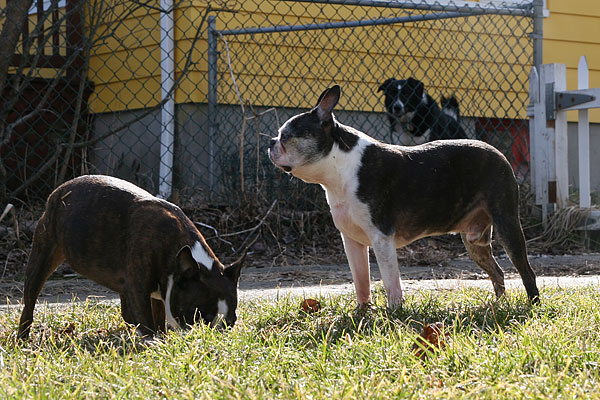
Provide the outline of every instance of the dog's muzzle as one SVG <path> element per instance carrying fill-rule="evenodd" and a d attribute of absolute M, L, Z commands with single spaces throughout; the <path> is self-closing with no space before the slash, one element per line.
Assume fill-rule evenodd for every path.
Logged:
<path fill-rule="evenodd" d="M 392 109 L 392 113 L 396 116 L 400 116 L 404 114 L 404 107 L 401 105 L 395 104 Z"/>
<path fill-rule="evenodd" d="M 279 148 L 277 147 L 278 139 L 274 138 L 270 140 L 268 152 L 269 157 L 273 164 L 282 169 L 288 173 L 292 171 L 291 167 L 287 165 L 282 165 L 278 162 L 280 153 L 283 149 L 285 152 L 285 148 L 282 143 L 279 143 Z"/>

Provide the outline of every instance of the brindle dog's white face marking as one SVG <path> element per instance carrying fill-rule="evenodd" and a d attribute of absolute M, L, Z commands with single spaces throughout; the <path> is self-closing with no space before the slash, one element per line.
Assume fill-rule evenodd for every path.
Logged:
<path fill-rule="evenodd" d="M 200 264 L 207 268 L 208 271 L 211 271 L 214 261 L 214 259 L 210 257 L 208 253 L 200 242 L 196 242 L 191 250 L 193 258 Z"/>
<path fill-rule="evenodd" d="M 181 325 L 178 322 L 176 318 L 174 318 L 171 307 L 171 295 L 174 283 L 173 274 L 168 276 L 167 288 L 164 301 L 165 313 L 167 322 L 172 328 L 177 329 L 181 329 Z"/>
<path fill-rule="evenodd" d="M 227 315 L 229 308 L 226 301 L 222 299 L 218 301 L 217 306 L 217 313 L 212 322 L 211 321 L 211 326 L 216 327 L 221 327 L 223 324 Z"/>

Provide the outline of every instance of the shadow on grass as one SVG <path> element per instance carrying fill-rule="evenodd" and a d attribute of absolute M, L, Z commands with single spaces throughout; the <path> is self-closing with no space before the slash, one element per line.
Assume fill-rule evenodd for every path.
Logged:
<path fill-rule="evenodd" d="M 116 352 L 121 355 L 143 351 L 148 347 L 148 341 L 145 341 L 135 333 L 135 327 L 125 323 L 120 316 L 120 307 L 93 301 L 78 302 L 74 300 L 59 306 L 51 305 L 44 303 L 37 306 L 29 338 L 24 340 L 17 339 L 17 328 L 20 309 L 13 310 L 10 314 L 5 316 L 7 321 L 15 321 L 14 328 L 6 330 L 0 333 L 0 344 L 5 344 L 29 350 L 72 353 L 78 351 L 83 351 L 94 354 Z"/>
<path fill-rule="evenodd" d="M 401 306 L 392 310 L 385 307 L 385 293 L 381 291 L 374 293 L 375 306 L 365 309 L 355 308 L 352 297 L 342 304 L 333 299 L 323 301 L 323 308 L 317 313 L 306 313 L 300 310 L 288 310 L 273 320 L 264 319 L 256 326 L 257 330 L 305 331 L 300 339 L 300 343 L 308 346 L 319 345 L 326 341 L 333 344 L 341 339 L 390 333 L 403 328 L 418 335 L 426 324 L 442 322 L 447 332 L 469 332 L 476 331 L 493 332 L 511 329 L 511 325 L 520 324 L 541 313 L 551 317 L 559 311 L 550 306 L 531 305 L 523 293 L 513 294 L 497 299 L 486 290 L 468 289 L 457 293 L 423 292 L 409 296 Z"/>
<path fill-rule="evenodd" d="M 65 329 L 57 329 L 49 327 L 38 327 L 37 331 L 32 331 L 30 338 L 26 340 L 18 340 L 14 334 L 9 338 L 3 338 L 1 342 L 11 342 L 15 346 L 34 351 L 42 351 L 55 352 L 67 354 L 72 354 L 76 352 L 86 352 L 92 355 L 97 355 L 109 353 L 115 353 L 121 356 L 145 351 L 154 342 L 146 341 L 136 335 L 133 327 L 127 326 L 120 326 L 116 328 L 88 330 L 83 332 L 65 331 Z"/>

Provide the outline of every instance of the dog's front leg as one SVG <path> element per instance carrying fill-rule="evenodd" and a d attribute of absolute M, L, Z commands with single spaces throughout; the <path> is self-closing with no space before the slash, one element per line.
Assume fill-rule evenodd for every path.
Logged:
<path fill-rule="evenodd" d="M 355 287 L 357 299 L 359 305 L 364 305 L 370 303 L 370 276 L 368 254 L 368 246 L 359 243 L 342 233 L 342 238 L 345 251 L 351 271 L 353 280 Z"/>
<path fill-rule="evenodd" d="M 388 307 L 393 308 L 399 305 L 403 301 L 403 296 L 398 265 L 394 235 L 388 236 L 378 233 L 371 238 L 373 248 L 377 261 L 383 283 L 386 290 L 388 301 Z"/>

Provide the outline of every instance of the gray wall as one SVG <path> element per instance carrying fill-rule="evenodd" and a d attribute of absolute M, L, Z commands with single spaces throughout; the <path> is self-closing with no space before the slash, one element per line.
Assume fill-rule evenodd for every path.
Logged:
<path fill-rule="evenodd" d="M 211 156 L 208 132 L 208 110 L 205 104 L 186 104 L 176 106 L 176 136 L 174 170 L 174 184 L 183 195 L 211 198 L 240 187 L 240 168 L 241 162 L 239 152 L 242 117 L 240 107 L 219 105 L 216 117 L 217 127 Z M 90 152 L 91 172 L 115 175 L 136 183 L 154 193 L 158 189 L 160 136 L 160 111 L 157 110 L 116 134 L 98 143 Z M 286 119 L 302 110 L 278 107 L 275 112 L 268 112 L 258 118 L 248 120 L 244 136 L 244 181 L 246 187 L 280 177 L 268 160 L 266 151 L 270 138 L 277 135 L 277 129 Z M 335 115 L 342 123 L 353 126 L 382 141 L 390 142 L 389 124 L 385 113 L 339 111 Z M 96 114 L 94 124 L 95 134 L 99 136 L 137 117 L 142 111 Z M 591 126 L 591 166 L 592 190 L 600 191 L 600 174 L 598 166 L 600 162 L 600 124 Z M 569 177 L 571 188 L 578 188 L 577 139 L 577 124 L 569 124 Z M 463 124 L 470 137 L 476 137 L 473 119 L 463 118 Z M 412 144 L 407 136 L 394 134 L 393 143 Z M 498 131 L 498 144 L 503 145 L 502 140 L 507 134 Z M 266 112 L 266 108 L 254 108 L 256 113 Z M 245 115 L 253 115 L 247 109 Z"/>
<path fill-rule="evenodd" d="M 212 147 L 212 158 L 208 130 L 208 107 L 203 104 L 186 104 L 176 106 L 176 136 L 174 164 L 175 185 L 186 194 L 221 193 L 240 183 L 240 144 L 243 121 L 240 106 L 219 105 L 216 117 L 216 133 Z M 160 111 L 156 110 L 118 133 L 96 144 L 89 154 L 90 172 L 114 175 L 136 183 L 154 193 L 158 189 L 160 138 Z M 246 185 L 265 179 L 277 172 L 268 160 L 267 149 L 270 138 L 276 136 L 279 125 L 302 110 L 279 108 L 275 111 L 269 111 L 259 117 L 248 120 L 244 134 L 244 171 Z M 340 112 L 335 115 L 343 122 L 354 126 L 373 136 L 389 141 L 389 129 L 387 119 L 383 113 Z M 95 114 L 94 133 L 98 137 L 136 118 L 142 111 Z M 257 114 L 265 112 L 268 108 L 254 108 Z M 251 112 L 246 109 L 246 116 L 252 116 Z"/>

